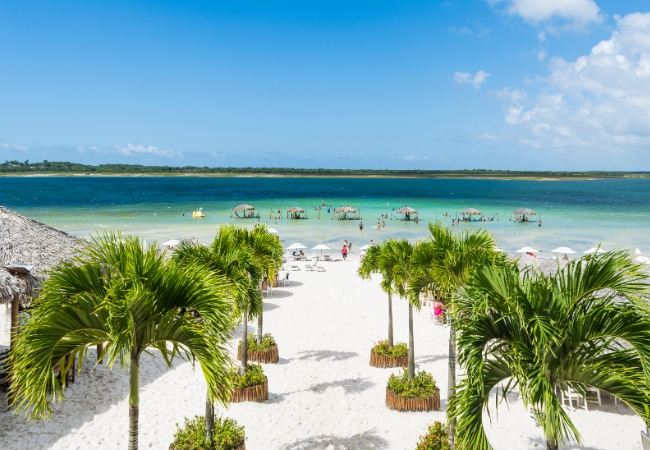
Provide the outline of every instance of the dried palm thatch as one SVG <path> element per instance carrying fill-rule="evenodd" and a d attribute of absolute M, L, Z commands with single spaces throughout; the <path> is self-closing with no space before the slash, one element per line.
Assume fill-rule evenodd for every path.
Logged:
<path fill-rule="evenodd" d="M 514 211 L 512 212 L 516 215 L 536 215 L 536 212 L 530 209 L 526 208 L 521 208 Z"/>
<path fill-rule="evenodd" d="M 290 208 L 289 209 L 288 207 L 287 212 L 292 213 L 304 213 L 305 211 L 304 209 L 296 206 Z"/>
<path fill-rule="evenodd" d="M 482 213 L 482 212 L 474 208 L 468 208 L 460 212 L 461 215 L 481 215 Z"/>
<path fill-rule="evenodd" d="M 356 212 L 356 208 L 354 208 L 349 206 L 345 206 L 343 207 L 337 208 L 333 211 L 336 213 L 342 213 L 340 212 L 347 213 L 352 213 Z"/>
<path fill-rule="evenodd" d="M 396 211 L 397 214 L 413 214 L 417 213 L 417 210 L 413 208 L 406 206 L 404 206 Z"/>
<path fill-rule="evenodd" d="M 62 261 L 72 259 L 82 246 L 82 241 L 76 237 L 20 215 L 0 205 L 0 302 L 10 302 L 17 293 L 23 302 L 28 300 L 35 295 L 38 287 L 45 279 L 49 270 Z M 18 265 L 29 265 L 34 267 L 29 271 L 22 273 L 5 269 Z"/>
<path fill-rule="evenodd" d="M 252 206 L 248 204 L 241 204 L 234 208 L 234 211 L 242 211 L 253 210 L 256 209 Z"/>

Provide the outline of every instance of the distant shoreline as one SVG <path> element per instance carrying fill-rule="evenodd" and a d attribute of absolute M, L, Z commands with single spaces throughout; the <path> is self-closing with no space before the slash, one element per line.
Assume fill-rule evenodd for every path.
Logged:
<path fill-rule="evenodd" d="M 650 178 L 650 172 L 640 171 L 635 172 L 627 171 L 520 171 L 471 169 L 449 170 L 408 170 L 348 169 L 264 167 L 242 167 L 148 166 L 128 164 L 104 164 L 96 166 L 66 162 L 53 162 L 47 161 L 30 163 L 29 161 L 21 162 L 13 160 L 0 163 L 0 177 L 81 177 L 85 176 L 122 177 L 240 177 L 263 178 L 395 178 L 468 179 L 519 180 L 546 181 L 571 180 L 591 180 L 613 178 Z"/>

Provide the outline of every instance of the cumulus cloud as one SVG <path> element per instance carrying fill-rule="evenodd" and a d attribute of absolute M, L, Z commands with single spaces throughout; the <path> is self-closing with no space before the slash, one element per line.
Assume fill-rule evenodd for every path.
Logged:
<path fill-rule="evenodd" d="M 577 25 L 603 21 L 600 10 L 594 0 L 487 0 L 490 5 L 502 8 L 507 14 L 519 16 L 529 22 L 537 24 L 548 22 L 555 19 L 559 19 L 572 24 Z"/>
<path fill-rule="evenodd" d="M 168 150 L 160 149 L 154 146 L 146 146 L 129 143 L 125 146 L 114 146 L 113 148 L 120 153 L 126 156 L 139 155 L 147 155 L 160 156 L 170 158 L 181 158 L 184 156 L 182 152 L 173 150 Z"/>
<path fill-rule="evenodd" d="M 410 155 L 398 156 L 394 155 L 393 157 L 392 155 L 392 159 L 401 160 L 409 162 L 417 162 L 426 160 L 430 159 L 426 156 L 420 157 L 414 155 Z"/>
<path fill-rule="evenodd" d="M 472 84 L 475 89 L 479 89 L 486 80 L 490 75 L 489 73 L 479 70 L 475 75 L 465 72 L 455 72 L 453 79 L 456 82 L 460 84 Z"/>
<path fill-rule="evenodd" d="M 506 101 L 505 121 L 512 131 L 517 132 L 522 143 L 538 148 L 599 148 L 618 151 L 635 148 L 647 149 L 650 144 L 650 55 L 650 13 L 634 13 L 623 17 L 615 16 L 617 26 L 610 38 L 595 45 L 589 54 L 570 61 L 560 58 L 553 58 L 549 65 L 550 72 L 543 92 L 528 105 L 522 92 L 506 88 L 497 94 Z"/>

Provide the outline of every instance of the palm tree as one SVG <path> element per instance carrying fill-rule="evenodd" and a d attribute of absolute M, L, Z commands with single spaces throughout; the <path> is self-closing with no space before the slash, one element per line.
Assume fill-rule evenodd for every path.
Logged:
<path fill-rule="evenodd" d="M 199 363 L 207 382 L 209 397 L 224 404 L 228 403 L 230 392 L 229 368 L 232 363 L 225 345 L 229 336 L 232 306 L 228 301 L 224 281 L 198 269 L 184 270 L 165 261 L 154 246 L 144 251 L 138 239 L 111 234 L 95 237 L 76 260 L 57 267 L 43 286 L 40 297 L 35 301 L 32 317 L 20 333 L 10 364 L 11 387 L 17 409 L 35 420 L 51 416 L 48 397 L 57 402 L 64 399 L 65 376 L 57 377 L 54 371 L 59 364 L 61 374 L 66 374 L 74 357 L 79 356 L 79 369 L 89 348 L 105 342 L 104 352 L 109 368 L 118 361 L 123 369 L 130 369 L 129 414 L 129 450 L 138 448 L 139 388 L 140 358 L 143 352 L 156 348 L 170 368 L 174 357 L 180 356 Z"/>
<path fill-rule="evenodd" d="M 385 265 L 379 265 L 382 258 L 382 252 L 386 253 L 386 246 L 377 244 L 368 248 L 364 257 L 361 261 L 357 272 L 360 278 L 365 279 L 370 279 L 372 274 L 381 273 L 382 278 L 381 285 L 382 290 L 388 295 L 388 337 L 387 341 L 389 347 L 393 347 L 394 343 L 393 334 L 392 293 L 393 295 L 392 276 L 391 270 Z"/>
<path fill-rule="evenodd" d="M 455 235 L 448 227 L 439 222 L 434 224 L 429 224 L 431 238 L 418 245 L 413 255 L 412 262 L 413 273 L 410 283 L 410 294 L 414 301 L 423 290 L 437 291 L 438 295 L 443 298 L 451 316 L 450 330 L 448 370 L 448 400 L 454 396 L 456 375 L 455 318 L 454 298 L 461 288 L 467 283 L 478 268 L 486 265 L 505 264 L 505 255 L 494 248 L 494 241 L 491 235 L 485 230 L 465 230 Z M 455 428 L 455 422 L 452 418 L 449 424 L 450 445 L 453 449 Z"/>
<path fill-rule="evenodd" d="M 213 277 L 225 280 L 228 286 L 234 308 L 233 315 L 242 317 L 243 330 L 242 334 L 241 363 L 240 371 L 244 373 L 248 364 L 248 349 L 247 340 L 249 315 L 259 313 L 263 306 L 258 285 L 262 275 L 262 270 L 256 263 L 251 248 L 248 244 L 250 231 L 230 225 L 222 225 L 212 243 L 208 247 L 196 242 L 186 241 L 176 249 L 173 260 L 177 265 L 188 268 L 199 267 L 209 271 Z M 214 404 L 209 394 L 206 398 L 206 441 L 211 441 L 211 433 L 213 428 Z"/>
<path fill-rule="evenodd" d="M 281 243 L 277 237 L 270 233 L 265 226 L 260 226 L 247 233 L 243 236 L 250 247 L 254 263 L 260 268 L 269 281 L 275 278 L 282 264 L 283 248 Z M 257 334 L 257 343 L 261 345 L 263 334 L 263 304 L 257 316 L 258 321 Z"/>
<path fill-rule="evenodd" d="M 580 444 L 581 437 L 557 398 L 556 389 L 571 388 L 585 397 L 590 387 L 611 393 L 629 406 L 650 425 L 650 379 L 650 314 L 646 300 L 639 297 L 650 293 L 650 284 L 640 268 L 627 253 L 618 251 L 572 261 L 554 274 L 546 276 L 531 270 L 521 273 L 514 267 L 487 267 L 480 270 L 457 301 L 457 309 L 465 317 L 458 322 L 459 361 L 466 375 L 450 405 L 451 415 L 458 418 L 457 448 L 485 450 L 491 449 L 483 428 L 482 411 L 486 407 L 491 389 L 508 378 L 502 397 L 518 385 L 521 398 L 533 413 L 546 438 L 548 450 L 555 450 L 571 441 Z"/>
<path fill-rule="evenodd" d="M 408 356 L 408 376 L 409 384 L 411 384 L 415 374 L 414 351 L 413 318 L 413 307 L 420 308 L 419 296 L 414 297 L 409 295 L 409 284 L 412 273 L 411 268 L 411 259 L 414 249 L 413 245 L 405 239 L 391 239 L 384 242 L 379 261 L 379 272 L 388 274 L 388 278 L 392 283 L 392 290 L 402 298 L 408 299 L 409 317 L 409 333 Z"/>

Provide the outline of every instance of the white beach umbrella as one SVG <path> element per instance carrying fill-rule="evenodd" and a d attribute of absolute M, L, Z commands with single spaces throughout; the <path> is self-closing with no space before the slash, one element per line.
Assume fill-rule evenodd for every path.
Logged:
<path fill-rule="evenodd" d="M 597 252 L 598 253 L 605 253 L 605 250 L 604 250 L 600 248 L 593 247 L 583 252 L 586 254 L 592 254 Z"/>
<path fill-rule="evenodd" d="M 639 256 L 635 259 L 638 260 L 638 261 L 646 264 L 650 264 L 650 258 L 642 256 Z"/>
<path fill-rule="evenodd" d="M 551 251 L 555 253 L 569 254 L 573 254 L 577 253 L 570 248 L 568 247 L 559 247 Z"/>
<path fill-rule="evenodd" d="M 637 247 L 635 251 L 636 256 L 637 255 L 641 255 L 641 252 L 639 248 Z"/>
<path fill-rule="evenodd" d="M 358 250 L 362 251 L 366 250 L 371 246 L 369 245 L 365 245 L 359 248 L 361 249 Z"/>
<path fill-rule="evenodd" d="M 507 251 L 499 248 L 495 246 L 494 248 L 493 246 L 493 250 L 499 252 L 503 252 L 507 253 Z"/>
<path fill-rule="evenodd" d="M 315 247 L 312 248 L 312 250 L 321 250 L 321 260 L 323 256 L 323 250 L 330 250 L 331 248 L 324 244 L 320 244 Z"/>
<path fill-rule="evenodd" d="M 304 249 L 307 248 L 306 246 L 300 243 L 294 243 L 287 247 L 288 250 L 300 249 Z"/>
<path fill-rule="evenodd" d="M 272 234 L 279 234 L 278 230 L 274 229 L 276 228 L 267 228 L 267 231 Z"/>
<path fill-rule="evenodd" d="M 532 247 L 524 247 L 516 251 L 516 253 L 537 253 L 541 251 Z"/>

